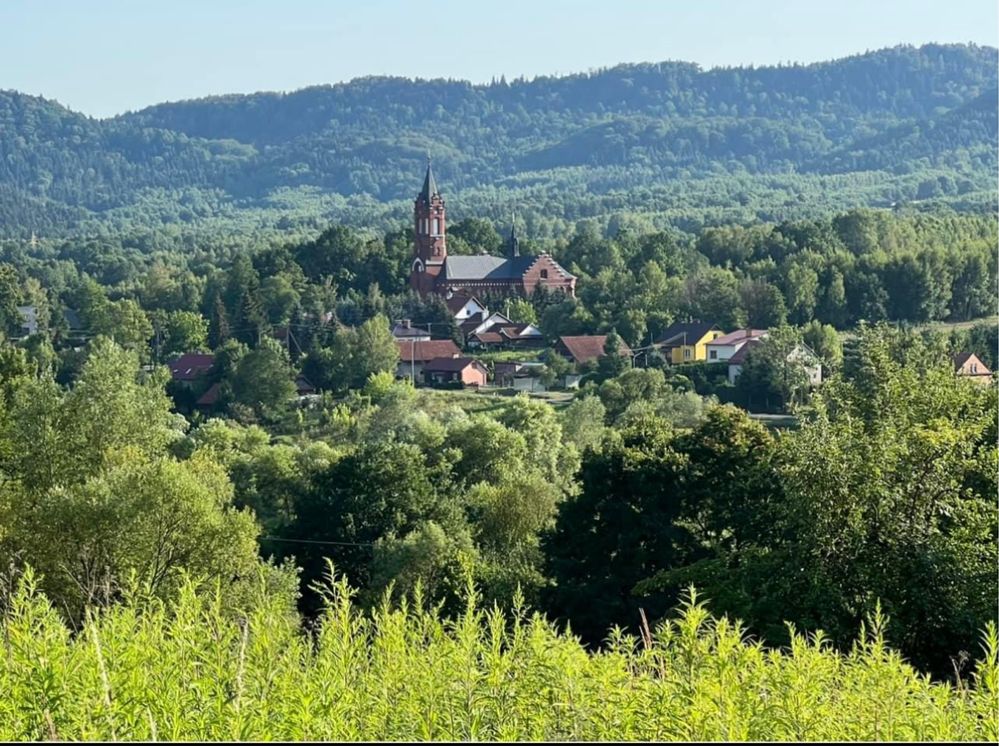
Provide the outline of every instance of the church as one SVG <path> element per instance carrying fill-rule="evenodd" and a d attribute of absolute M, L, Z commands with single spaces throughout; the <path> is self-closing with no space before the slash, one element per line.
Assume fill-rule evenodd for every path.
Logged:
<path fill-rule="evenodd" d="M 448 256 L 446 244 L 446 211 L 445 202 L 438 189 L 431 166 L 428 162 L 425 180 L 414 204 L 414 258 L 411 267 L 410 286 L 423 296 L 435 294 L 450 298 L 453 294 L 496 293 L 510 295 L 530 295 L 539 286 L 574 297 L 577 278 L 562 267 L 547 253 L 534 256 L 520 255 L 519 242 L 513 226 L 506 247 L 506 256 L 501 257 L 484 254 L 469 256 Z"/>

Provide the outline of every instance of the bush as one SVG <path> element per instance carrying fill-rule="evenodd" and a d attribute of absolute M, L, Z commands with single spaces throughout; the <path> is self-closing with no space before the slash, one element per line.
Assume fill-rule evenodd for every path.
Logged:
<path fill-rule="evenodd" d="M 303 635 L 296 618 L 262 592 L 259 606 L 245 618 L 233 617 L 217 594 L 199 592 L 189 583 L 173 603 L 134 595 L 130 601 L 92 614 L 79 634 L 72 634 L 54 608 L 36 591 L 30 574 L 5 601 L 2 633 L 6 654 L 0 656 L 0 738 L 11 740 L 567 740 L 997 740 L 996 630 L 988 632 L 985 655 L 973 680 L 956 688 L 921 677 L 884 645 L 877 618 L 847 655 L 832 652 L 820 637 L 793 636 L 787 651 L 767 651 L 727 619 L 712 619 L 692 595 L 677 618 L 635 638 L 611 631 L 605 651 L 592 654 L 541 616 L 480 610 L 472 593 L 463 614 L 446 622 L 417 601 L 395 609 L 386 603 L 366 618 L 350 603 L 351 590 L 341 581 L 326 588 L 327 607 L 313 636 Z"/>

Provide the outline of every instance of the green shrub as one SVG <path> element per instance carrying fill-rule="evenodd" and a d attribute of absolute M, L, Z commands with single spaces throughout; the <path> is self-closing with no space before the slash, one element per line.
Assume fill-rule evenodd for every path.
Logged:
<path fill-rule="evenodd" d="M 7 740 L 57 739 L 64 740 L 432 740 L 997 740 L 996 630 L 987 633 L 986 651 L 972 682 L 951 686 L 920 676 L 884 645 L 877 618 L 848 655 L 833 653 L 821 639 L 793 635 L 788 650 L 769 651 L 726 619 L 712 619 L 693 596 L 677 618 L 636 639 L 613 631 L 603 652 L 591 653 L 539 615 L 481 610 L 471 592 L 465 612 L 451 622 L 427 611 L 419 598 L 396 609 L 386 603 L 366 617 L 350 603 L 351 591 L 340 581 L 325 589 L 328 607 L 313 634 L 303 633 L 295 616 L 265 598 L 247 618 L 234 617 L 219 596 L 188 583 L 173 603 L 133 594 L 126 602 L 94 613 L 76 634 L 37 590 L 29 572 L 6 601 L 0 645 L 0 738 Z"/>

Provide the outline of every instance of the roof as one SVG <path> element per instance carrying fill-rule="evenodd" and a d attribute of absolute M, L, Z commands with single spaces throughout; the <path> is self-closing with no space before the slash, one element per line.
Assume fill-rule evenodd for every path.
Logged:
<path fill-rule="evenodd" d="M 511 280 L 521 278 L 535 259 L 527 256 L 511 258 L 482 254 L 466 256 L 448 256 L 445 261 L 445 277 L 449 280 Z"/>
<path fill-rule="evenodd" d="M 471 336 L 483 343 L 491 344 L 500 343 L 504 340 L 500 333 L 489 331 L 485 331 Z"/>
<path fill-rule="evenodd" d="M 214 354 L 190 353 L 185 353 L 169 363 L 171 375 L 174 380 L 193 381 L 205 376 L 214 364 L 215 358 Z"/>
<path fill-rule="evenodd" d="M 657 340 L 657 344 L 666 344 L 672 342 L 679 344 L 693 344 L 700 340 L 709 332 L 718 328 L 715 324 L 707 322 L 689 322 L 685 323 L 675 323 L 666 328 Z M 686 342 L 683 341 L 685 336 Z"/>
<path fill-rule="evenodd" d="M 500 326 L 498 333 L 510 339 L 527 339 L 538 338 L 543 336 L 539 329 L 532 324 L 524 323 L 519 324 L 507 324 Z"/>
<path fill-rule="evenodd" d="M 457 358 L 461 351 L 452 340 L 396 340 L 401 360 L 405 362 L 425 362 L 440 358 Z"/>
<path fill-rule="evenodd" d="M 419 195 L 419 198 L 427 202 L 429 202 L 432 196 L 439 194 L 438 188 L 432 172 L 431 164 L 428 157 L 427 169 L 423 186 Z"/>
<path fill-rule="evenodd" d="M 465 357 L 458 357 L 454 358 L 448 357 L 440 357 L 432 360 L 424 366 L 424 371 L 431 372 L 458 372 L 470 366 L 475 365 L 484 369 L 484 366 L 478 361 L 474 359 Z"/>
<path fill-rule="evenodd" d="M 394 338 L 403 338 L 414 337 L 418 338 L 423 337 L 429 337 L 430 333 L 425 330 L 416 327 L 408 326 L 398 323 L 393 326 L 391 333 Z"/>
<path fill-rule="evenodd" d="M 219 383 L 213 383 L 196 402 L 196 406 L 214 406 L 218 401 L 220 397 L 220 392 L 221 388 Z"/>
<path fill-rule="evenodd" d="M 730 345 L 744 340 L 748 337 L 749 339 L 760 338 L 768 334 L 768 330 L 764 329 L 739 329 L 714 339 L 706 344 L 713 345 Z"/>
<path fill-rule="evenodd" d="M 736 351 L 727 361 L 729 365 L 740 365 L 744 363 L 750 351 L 759 344 L 761 340 L 758 338 L 751 338 Z"/>
<path fill-rule="evenodd" d="M 970 375 L 991 375 L 991 371 L 974 353 L 968 352 L 958 352 L 951 356 L 955 371 L 960 371 L 967 362 L 974 358 L 980 367 L 978 372 Z"/>
<path fill-rule="evenodd" d="M 485 308 L 484 304 L 472 295 L 464 293 L 455 293 L 450 297 L 445 299 L 446 306 L 453 315 L 462 310 L 470 301 L 474 301 L 481 308 Z"/>
<path fill-rule="evenodd" d="M 561 344 L 578 363 L 584 363 L 604 356 L 604 349 L 608 335 L 581 335 L 579 336 L 563 336 L 558 339 Z M 622 341 L 620 349 L 621 354 L 631 354 L 630 348 Z"/>

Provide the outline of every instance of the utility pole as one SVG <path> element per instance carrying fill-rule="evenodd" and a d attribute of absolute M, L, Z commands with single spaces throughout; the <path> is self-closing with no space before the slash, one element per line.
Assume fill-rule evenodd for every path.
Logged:
<path fill-rule="evenodd" d="M 410 361 L 411 373 L 411 384 L 415 389 L 415 346 L 416 342 L 415 338 L 411 338 L 411 357 Z"/>

